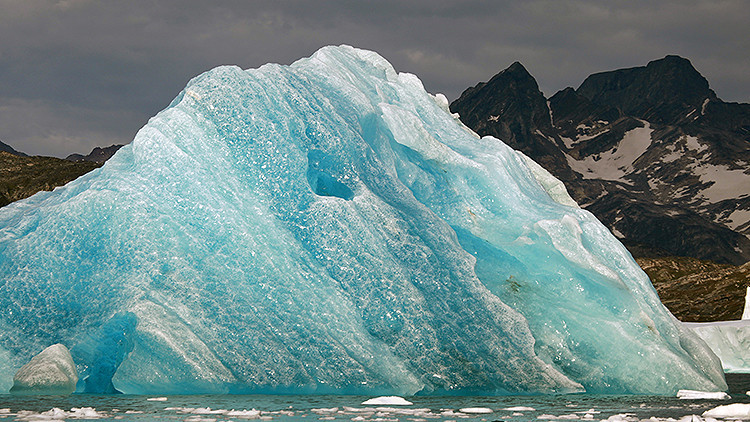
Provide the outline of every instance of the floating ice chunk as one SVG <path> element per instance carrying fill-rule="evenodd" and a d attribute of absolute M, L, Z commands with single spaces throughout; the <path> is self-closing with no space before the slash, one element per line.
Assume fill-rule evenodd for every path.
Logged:
<path fill-rule="evenodd" d="M 206 408 L 197 408 L 193 409 L 190 413 L 200 415 L 225 414 L 229 411 L 225 409 L 219 409 L 213 410 L 209 407 L 204 407 Z"/>
<path fill-rule="evenodd" d="M 32 411 L 22 410 L 17 413 L 15 420 L 24 421 L 62 421 L 68 419 L 80 419 L 91 420 L 108 418 L 112 416 L 103 412 L 98 412 L 95 408 L 89 407 L 75 408 L 75 407 L 68 411 L 58 408 L 53 408 L 47 411 L 39 413 Z"/>
<path fill-rule="evenodd" d="M 486 414 L 493 413 L 493 410 L 489 408 L 483 407 L 470 407 L 466 408 L 463 408 L 459 409 L 460 412 L 470 414 Z"/>
<path fill-rule="evenodd" d="M 708 417 L 731 419 L 750 419 L 750 404 L 746 403 L 734 403 L 732 404 L 719 406 L 704 412 L 701 416 Z"/>
<path fill-rule="evenodd" d="M 503 408 L 502 410 L 517 412 L 532 411 L 536 411 L 536 409 L 531 407 L 523 406 L 514 406 L 516 407 L 511 407 Z"/>
<path fill-rule="evenodd" d="M 606 422 L 635 422 L 639 420 L 635 415 L 626 413 L 624 414 L 619 414 L 613 415 L 606 419 Z"/>
<path fill-rule="evenodd" d="M 154 397 L 150 398 L 147 398 L 147 401 L 166 401 L 169 399 L 166 397 Z"/>
<path fill-rule="evenodd" d="M 397 396 L 382 396 L 380 397 L 372 398 L 365 401 L 360 404 L 364 405 L 412 405 L 413 403 L 401 397 Z"/>
<path fill-rule="evenodd" d="M 260 417 L 261 413 L 260 411 L 255 409 L 247 410 L 236 410 L 232 409 L 224 414 L 228 417 L 231 417 L 247 419 L 252 419 Z"/>
<path fill-rule="evenodd" d="M 681 399 L 692 399 L 690 400 L 699 399 L 718 399 L 723 400 L 732 398 L 725 392 L 710 392 L 691 390 L 678 390 L 677 397 Z"/>
<path fill-rule="evenodd" d="M 334 413 L 339 411 L 339 409 L 338 407 L 334 407 L 332 408 L 314 408 L 310 410 L 314 413 L 326 414 L 324 413 Z"/>
<path fill-rule="evenodd" d="M 21 394 L 69 394 L 75 391 L 78 376 L 76 368 L 68 349 L 63 344 L 55 344 L 45 349 L 33 358 L 16 372 L 13 385 L 9 392 Z"/>

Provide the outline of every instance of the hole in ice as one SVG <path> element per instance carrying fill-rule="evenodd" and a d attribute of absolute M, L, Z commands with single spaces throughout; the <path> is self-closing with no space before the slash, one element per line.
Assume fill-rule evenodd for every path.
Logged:
<path fill-rule="evenodd" d="M 308 154 L 308 162 L 307 179 L 312 189 L 317 195 L 324 196 L 335 196 L 347 200 L 351 200 L 354 195 L 351 189 L 332 175 L 333 160 L 323 152 L 318 150 L 311 150 Z"/>

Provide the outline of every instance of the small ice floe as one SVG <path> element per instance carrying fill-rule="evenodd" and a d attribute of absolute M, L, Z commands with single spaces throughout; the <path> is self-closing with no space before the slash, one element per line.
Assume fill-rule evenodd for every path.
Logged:
<path fill-rule="evenodd" d="M 148 401 L 159 401 L 159 402 L 163 401 L 167 401 L 169 399 L 166 397 L 153 397 L 145 399 Z"/>
<path fill-rule="evenodd" d="M 468 414 L 486 414 L 493 413 L 493 410 L 489 408 L 483 407 L 470 407 L 466 408 L 463 408 L 459 409 L 460 412 Z"/>
<path fill-rule="evenodd" d="M 724 405 L 705 411 L 702 416 L 707 417 L 730 419 L 750 419 L 750 404 L 744 403 L 733 403 L 735 404 Z"/>
<path fill-rule="evenodd" d="M 577 420 L 582 418 L 578 415 L 574 414 L 554 415 L 544 414 L 536 417 L 538 418 L 536 419 L 543 420 Z"/>
<path fill-rule="evenodd" d="M 364 405 L 412 405 L 413 403 L 404 399 L 404 398 L 397 396 L 382 396 L 380 397 L 372 398 L 365 401 L 360 404 Z"/>
<path fill-rule="evenodd" d="M 691 400 L 702 399 L 712 399 L 724 400 L 732 398 L 726 393 L 724 392 L 711 392 L 692 390 L 679 390 L 676 396 L 680 399 L 687 399 Z"/>
<path fill-rule="evenodd" d="M 16 420 L 23 421 L 46 421 L 72 419 L 83 419 L 90 420 L 108 418 L 111 416 L 105 413 L 97 412 L 93 407 L 84 407 L 80 408 L 73 408 L 69 411 L 66 411 L 59 408 L 54 408 L 44 412 L 40 413 L 24 410 L 19 411 L 16 415 Z"/>
<path fill-rule="evenodd" d="M 334 413 L 338 412 L 340 408 L 336 407 L 332 407 L 334 408 L 315 408 L 311 409 L 312 412 L 317 414 Z"/>
<path fill-rule="evenodd" d="M 228 412 L 228 410 L 222 409 L 217 409 L 213 410 L 209 407 L 204 407 L 206 408 L 197 408 L 193 409 L 190 413 L 200 415 L 207 415 L 224 414 Z"/>
<path fill-rule="evenodd" d="M 610 416 L 609 418 L 604 421 L 608 422 L 636 422 L 640 420 L 633 414 L 625 413 L 623 414 L 618 414 Z"/>
<path fill-rule="evenodd" d="M 225 413 L 226 416 L 231 417 L 246 419 L 252 419 L 259 418 L 262 413 L 258 410 L 254 409 L 248 410 L 235 410 L 233 409 Z"/>
<path fill-rule="evenodd" d="M 519 412 L 536 411 L 536 409 L 531 407 L 523 406 L 517 406 L 513 407 L 503 408 L 502 410 L 515 412 Z"/>

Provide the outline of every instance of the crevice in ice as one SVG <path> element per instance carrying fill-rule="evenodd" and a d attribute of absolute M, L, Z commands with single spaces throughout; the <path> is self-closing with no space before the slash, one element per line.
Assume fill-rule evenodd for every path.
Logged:
<path fill-rule="evenodd" d="M 133 341 L 132 337 L 137 324 L 137 318 L 132 312 L 120 312 L 113 316 L 96 331 L 84 337 L 71 351 L 80 375 L 77 391 L 88 393 L 119 393 L 112 383 L 112 378 L 122 362 L 133 349 Z"/>
<path fill-rule="evenodd" d="M 321 196 L 332 196 L 341 198 L 347 200 L 351 200 L 354 195 L 353 191 L 346 185 L 333 176 L 331 170 L 332 162 L 331 157 L 319 150 L 311 150 L 308 154 L 308 162 L 307 179 L 314 193 Z"/>

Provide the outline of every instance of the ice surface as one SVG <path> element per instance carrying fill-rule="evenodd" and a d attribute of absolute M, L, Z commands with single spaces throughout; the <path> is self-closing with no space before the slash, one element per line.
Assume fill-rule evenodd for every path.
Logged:
<path fill-rule="evenodd" d="M 63 344 L 55 344 L 46 348 L 18 370 L 15 374 L 10 392 L 20 394 L 69 394 L 75 391 L 78 376 L 77 371 L 69 350 Z"/>
<path fill-rule="evenodd" d="M 700 323 L 685 323 L 686 327 L 692 330 L 708 344 L 714 352 L 721 360 L 724 371 L 730 373 L 750 373 L 750 320 L 742 320 Z"/>
<path fill-rule="evenodd" d="M 627 250 L 588 211 L 559 203 L 565 196 L 522 156 L 497 139 L 472 134 L 445 109 L 446 99 L 426 93 L 417 76 L 397 72 L 378 54 L 342 46 L 327 47 L 289 66 L 269 65 L 247 71 L 225 65 L 197 77 L 105 165 L 64 187 L 0 208 L 0 306 L 0 365 L 15 369 L 47 345 L 60 342 L 70 345 L 81 376 L 77 391 L 157 394 L 196 393 L 316 393 L 401 394 L 567 392 L 650 393 L 674 395 L 678 389 L 719 390 L 726 388 L 718 360 L 700 340 L 671 316 Z"/>
<path fill-rule="evenodd" d="M 732 404 L 719 406 L 703 413 L 703 417 L 708 417 L 728 419 L 750 419 L 750 404 L 744 403 L 734 403 Z"/>
<path fill-rule="evenodd" d="M 493 413 L 493 410 L 489 408 L 483 407 L 470 407 L 466 408 L 463 408 L 459 409 L 460 412 L 470 414 L 488 414 Z"/>
<path fill-rule="evenodd" d="M 720 399 L 722 400 L 731 398 L 727 393 L 723 392 L 712 392 L 689 390 L 681 390 L 677 392 L 677 397 L 681 399 L 691 400 L 700 399 L 711 399 L 713 400 Z"/>
<path fill-rule="evenodd" d="M 397 396 L 382 396 L 378 397 L 372 398 L 360 403 L 363 405 L 412 405 L 413 403 L 401 397 Z"/>

